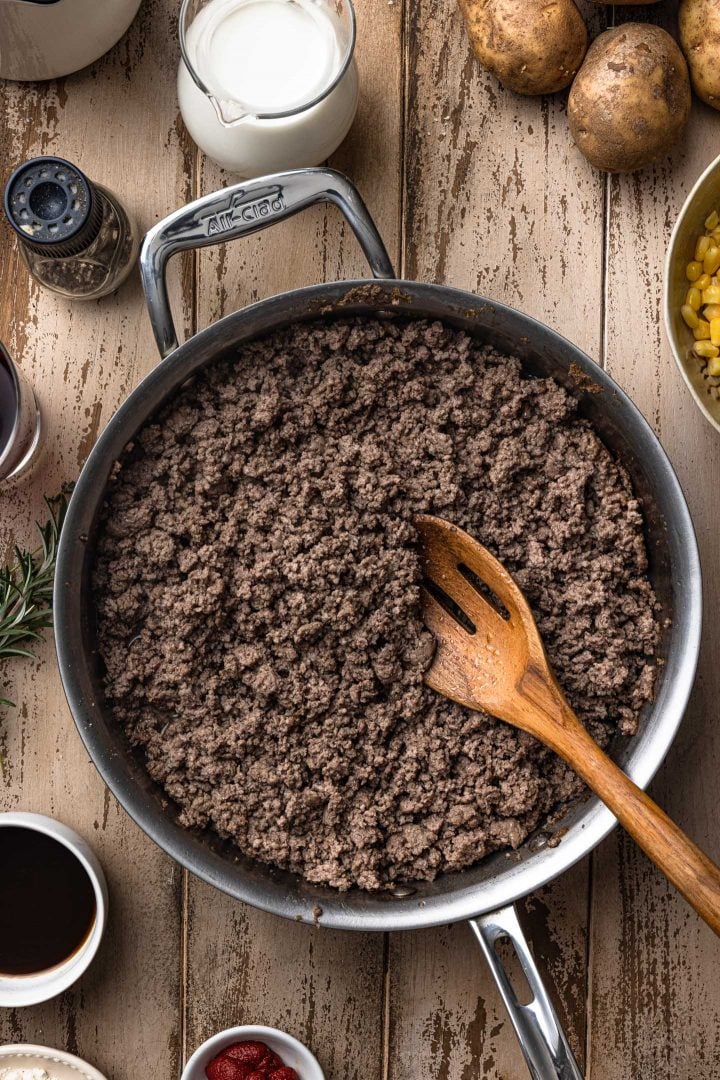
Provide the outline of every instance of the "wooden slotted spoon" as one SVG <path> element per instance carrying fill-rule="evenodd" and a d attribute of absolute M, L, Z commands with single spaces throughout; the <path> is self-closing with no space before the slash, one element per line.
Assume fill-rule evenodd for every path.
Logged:
<path fill-rule="evenodd" d="M 423 619 L 438 641 L 435 657 L 424 678 L 428 686 L 467 707 L 482 710 L 532 734 L 562 757 L 601 799 L 645 853 L 666 876 L 706 923 L 720 936 L 720 870 L 647 795 L 631 781 L 601 749 L 576 717 L 551 671 L 535 621 L 524 596 L 506 569 L 480 544 L 459 528 L 436 517 L 424 516 L 417 520 L 425 584 L 423 591 Z M 497 608 L 482 594 L 486 591 L 501 603 Z"/>

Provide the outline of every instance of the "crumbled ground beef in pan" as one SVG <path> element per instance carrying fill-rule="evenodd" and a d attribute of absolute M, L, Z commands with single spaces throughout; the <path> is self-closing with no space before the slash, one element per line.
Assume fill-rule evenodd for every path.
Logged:
<path fill-rule="evenodd" d="M 573 398 L 553 380 L 524 377 L 520 364 L 439 323 L 354 319 L 299 325 L 245 347 L 195 378 L 141 433 L 114 473 L 105 508 L 94 576 L 108 705 L 189 826 L 212 827 L 247 853 L 333 887 L 375 889 L 468 866 L 495 849 L 515 845 L 583 789 L 571 771 L 531 737 L 443 699 L 422 684 L 434 642 L 422 625 L 414 517 L 424 511 L 450 519 L 480 539 L 510 568 L 529 599 L 555 671 L 573 705 L 599 742 L 636 729 L 640 709 L 652 697 L 659 629 L 647 567 L 641 513 L 626 473 L 576 411 Z"/>

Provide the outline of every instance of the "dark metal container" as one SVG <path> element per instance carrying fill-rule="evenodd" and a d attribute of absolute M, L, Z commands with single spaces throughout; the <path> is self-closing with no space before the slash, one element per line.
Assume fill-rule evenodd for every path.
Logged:
<path fill-rule="evenodd" d="M 0 491 L 5 483 L 17 480 L 28 474 L 37 461 L 41 446 L 42 427 L 40 410 L 34 393 L 29 383 L 13 362 L 4 346 L 0 342 Z"/>

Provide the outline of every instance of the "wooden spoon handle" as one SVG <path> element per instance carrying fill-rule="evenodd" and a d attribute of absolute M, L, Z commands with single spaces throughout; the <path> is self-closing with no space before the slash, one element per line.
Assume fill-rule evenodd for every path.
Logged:
<path fill-rule="evenodd" d="M 547 742 L 564 758 L 613 813 L 638 845 L 673 884 L 697 914 L 720 936 L 720 869 L 684 833 L 646 793 L 639 788 L 601 749 L 566 705 L 570 715 Z"/>

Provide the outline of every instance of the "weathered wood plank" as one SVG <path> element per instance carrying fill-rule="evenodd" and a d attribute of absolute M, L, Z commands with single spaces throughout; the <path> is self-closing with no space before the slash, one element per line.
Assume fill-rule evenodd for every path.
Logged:
<path fill-rule="evenodd" d="M 33 810 L 54 815 L 82 833 L 97 851 L 109 879 L 111 910 L 109 930 L 96 963 L 74 989 L 43 1007 L 0 1013 L 0 1041 L 37 1042 L 65 1048 L 87 1057 L 116 1080 L 131 1080 L 149 1071 L 168 1077 L 176 1074 L 180 1058 L 180 874 L 173 864 L 137 829 L 106 791 L 77 735 L 60 687 L 52 644 L 48 642 L 40 649 L 38 662 L 8 665 L 9 693 L 20 707 L 2 712 L 0 742 L 6 762 L 0 790 L 0 808 Z M 91 177 L 115 189 L 141 221 L 143 229 L 187 197 L 190 187 L 176 125 L 173 40 L 174 0 L 148 0 L 131 31 L 109 56 L 75 77 L 45 85 L 0 85 L 0 158 L 4 177 L 13 165 L 34 154 L 46 152 L 74 159 Z M 137 276 L 114 297 L 96 303 L 71 305 L 31 285 L 8 229 L 2 228 L 0 269 L 0 336 L 35 386 L 41 400 L 47 428 L 47 454 L 35 476 L 16 491 L 0 493 L 0 541 L 5 550 L 11 537 L 30 542 L 34 518 L 42 512 L 42 493 L 54 493 L 62 482 L 75 478 L 97 435 L 119 401 L 157 360 Z M 176 275 L 174 295 L 181 295 Z"/>
<path fill-rule="evenodd" d="M 408 9 L 409 68 L 407 82 L 405 276 L 450 284 L 503 300 L 549 323 L 599 358 L 602 328 L 603 181 L 574 152 L 566 121 L 564 96 L 526 100 L 503 90 L 472 58 L 457 5 L 424 0 Z M 473 948 L 467 927 L 457 926 L 448 931 L 391 938 L 390 954 L 391 1038 L 389 1075 L 394 1080 L 412 1080 L 421 1074 L 449 1079 L 522 1077 L 527 1073 L 516 1041 L 490 977 Z M 578 1053 L 582 1056 L 585 1038 L 587 865 L 581 866 L 529 902 L 529 932 L 538 958 L 555 987 L 561 1014 Z M 604 15 L 587 4 L 595 30 Z"/>
<path fill-rule="evenodd" d="M 356 935 L 285 922 L 253 910 L 190 878 L 188 976 L 188 1052 L 214 1032 L 238 1024 L 266 1024 L 288 1031 L 313 1048 L 330 1080 L 360 1080 L 382 1076 L 383 935 Z"/>
<path fill-rule="evenodd" d="M 187 1048 L 189 1052 L 216 1030 L 240 1022 L 268 1023 L 290 1030 L 312 1046 L 331 1080 L 378 1080 L 382 1074 L 384 940 L 382 936 L 343 934 L 285 923 L 251 910 L 189 879 L 188 997 Z M 199 262 L 198 322 L 201 326 L 253 300 L 287 289 L 328 279 L 367 276 L 367 269 L 351 232 L 334 209 L 318 208 L 235 245 L 204 251 Z M 356 182 L 380 228 L 391 255 L 399 256 L 401 168 L 401 9 L 383 0 L 365 0 L 357 5 L 361 102 L 359 115 L 348 139 L 331 161 L 331 166 L 347 172 Z M 209 191 L 233 180 L 202 159 L 200 173 L 201 191 Z"/>
<path fill-rule="evenodd" d="M 718 650 L 720 595 L 716 570 L 720 562 L 715 480 L 720 471 L 720 441 L 695 406 L 671 358 L 660 316 L 663 263 L 671 226 L 694 180 L 716 154 L 720 137 L 720 115 L 695 101 L 688 137 L 667 162 L 657 168 L 610 181 L 608 250 L 606 358 L 608 370 L 629 393 L 656 430 L 677 471 L 687 497 L 698 534 L 705 580 L 705 620 L 700 668 L 692 701 L 679 735 L 651 791 L 661 804 L 716 860 L 720 857 L 720 827 L 717 814 L 717 779 L 720 763 Z M 617 834 L 594 855 L 590 1005 L 590 1074 L 593 1080 L 619 1080 L 630 1076 L 650 1080 L 714 1080 L 720 1076 L 720 943 L 625 836 Z M 670 29 L 670 11 L 655 15 Z"/>
<path fill-rule="evenodd" d="M 457 6 L 425 0 L 410 8 L 406 133 L 406 218 L 404 276 L 446 283 L 499 299 L 543 319 L 597 357 L 602 315 L 600 307 L 602 259 L 603 181 L 576 153 L 566 123 L 565 94 L 526 99 L 503 89 L 473 58 Z M 600 17 L 593 7 L 592 26 L 598 30 Z"/>

